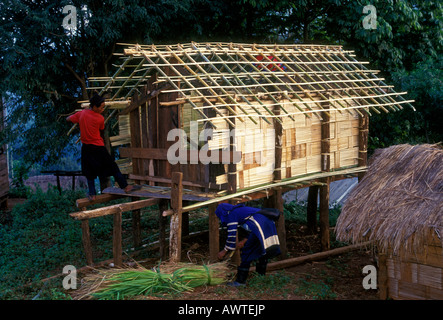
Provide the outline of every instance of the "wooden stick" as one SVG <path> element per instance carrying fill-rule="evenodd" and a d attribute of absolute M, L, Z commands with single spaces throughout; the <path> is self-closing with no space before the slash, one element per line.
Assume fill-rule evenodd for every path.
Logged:
<path fill-rule="evenodd" d="M 339 255 L 363 248 L 370 245 L 373 242 L 367 241 L 369 242 L 365 242 L 344 247 L 342 247 L 326 251 L 321 252 L 299 257 L 292 258 L 270 263 L 267 266 L 267 270 L 272 271 L 292 267 L 297 265 L 320 260 L 326 259 L 333 256 Z M 251 267 L 250 271 L 254 271 L 254 268 Z"/>

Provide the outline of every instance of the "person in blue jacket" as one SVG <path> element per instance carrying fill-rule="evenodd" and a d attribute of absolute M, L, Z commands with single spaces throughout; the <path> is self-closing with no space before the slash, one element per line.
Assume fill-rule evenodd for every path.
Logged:
<path fill-rule="evenodd" d="M 243 204 L 235 205 L 227 203 L 222 203 L 218 205 L 215 213 L 223 225 L 227 226 L 227 239 L 223 250 L 218 253 L 218 259 L 222 260 L 228 252 L 232 252 L 237 248 L 241 250 L 240 254 L 241 262 L 237 269 L 236 281 L 227 284 L 233 286 L 240 286 L 245 285 L 248 276 L 251 263 L 256 260 L 256 270 L 258 274 L 265 276 L 268 260 L 280 254 L 280 246 L 276 228 L 274 221 L 259 213 L 262 209 L 258 208 L 248 207 Z M 237 233 L 238 235 L 238 244 L 237 241 Z"/>

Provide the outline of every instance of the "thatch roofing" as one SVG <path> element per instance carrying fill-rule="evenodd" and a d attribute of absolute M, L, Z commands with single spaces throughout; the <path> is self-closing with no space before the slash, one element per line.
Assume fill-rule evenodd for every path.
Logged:
<path fill-rule="evenodd" d="M 336 232 L 338 240 L 356 243 L 373 239 L 380 249 L 385 250 L 389 247 L 396 253 L 401 249 L 411 252 L 417 252 L 432 238 L 443 242 L 443 150 L 440 146 L 432 145 L 410 145 L 405 144 L 377 150 L 371 158 L 367 172 L 362 180 L 352 191 L 343 207 L 336 226 Z"/>
<path fill-rule="evenodd" d="M 122 61 L 112 77 L 97 77 L 89 79 L 90 89 L 103 93 L 107 91 L 110 101 L 126 101 L 143 88 L 152 74 L 156 73 L 158 86 L 168 84 L 161 89 L 166 93 L 176 93 L 182 102 L 190 104 L 200 117 L 199 121 L 213 125 L 212 120 L 216 117 L 221 117 L 232 126 L 231 118 L 257 123 L 261 119 L 269 123 L 275 117 L 291 117 L 300 112 L 308 117 L 317 116 L 324 111 L 354 112 L 370 114 L 401 110 L 406 105 L 412 106 L 402 96 L 405 92 L 397 93 L 377 75 L 378 71 L 365 68 L 366 62 L 357 61 L 353 52 L 336 45 L 277 45 L 226 43 L 200 43 L 192 42 L 187 44 L 165 45 L 144 45 L 124 44 L 124 51 L 120 53 Z M 274 106 L 280 106 L 281 114 L 277 116 L 273 113 Z M 220 110 L 230 110 L 228 115 Z M 291 111 L 287 111 L 287 106 L 291 106 Z"/>

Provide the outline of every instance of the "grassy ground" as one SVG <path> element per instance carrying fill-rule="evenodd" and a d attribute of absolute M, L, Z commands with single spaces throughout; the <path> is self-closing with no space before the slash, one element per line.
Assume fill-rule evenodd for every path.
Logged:
<path fill-rule="evenodd" d="M 26 201 L 21 201 L 10 211 L 0 212 L 0 300 L 60 300 L 71 299 L 70 292 L 62 287 L 63 267 L 70 264 L 78 269 L 86 265 L 82 248 L 80 222 L 69 217 L 69 213 L 77 211 L 75 200 L 85 196 L 82 191 L 65 191 L 61 196 L 55 188 L 51 188 L 46 192 L 38 190 L 30 195 Z M 363 277 L 362 270 L 365 265 L 373 264 L 371 252 L 357 251 L 326 260 L 271 272 L 263 278 L 251 272 L 247 288 L 231 288 L 224 285 L 198 288 L 192 292 L 165 296 L 147 297 L 141 296 L 136 299 L 145 299 L 238 300 L 308 300 L 377 299 L 377 290 L 364 290 L 362 284 Z M 285 205 L 285 213 L 289 258 L 319 252 L 319 240 L 317 235 L 308 234 L 305 225 L 306 208 L 302 205 L 293 202 Z M 95 218 L 90 221 L 91 237 L 95 262 L 112 259 L 112 216 Z M 207 244 L 207 233 L 197 237 L 191 238 L 183 243 L 183 257 L 193 262 L 206 260 L 208 251 Z M 144 244 L 156 241 L 158 236 L 158 208 L 154 206 L 142 211 L 142 238 Z M 126 253 L 132 253 L 131 216 L 129 212 L 123 214 L 123 247 Z M 191 213 L 190 232 L 207 229 L 207 219 L 205 210 Z M 157 251 L 142 250 L 133 259 L 155 265 L 159 260 Z M 333 228 L 341 208 L 335 208 L 330 211 L 330 223 Z M 331 231 L 331 244 L 333 248 L 345 245 L 336 241 Z M 40 281 L 52 277 L 46 281 Z"/>

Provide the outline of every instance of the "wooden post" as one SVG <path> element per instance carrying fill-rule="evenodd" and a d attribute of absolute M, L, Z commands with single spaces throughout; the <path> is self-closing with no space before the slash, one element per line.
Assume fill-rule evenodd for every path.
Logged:
<path fill-rule="evenodd" d="M 166 248 L 167 247 L 166 240 L 166 224 L 167 218 L 162 215 L 163 211 L 165 211 L 169 209 L 169 201 L 166 199 L 160 199 L 158 204 L 159 208 L 159 251 L 160 257 L 163 261 L 167 259 L 167 255 Z"/>
<path fill-rule="evenodd" d="M 281 123 L 275 117 L 273 121 L 275 133 L 275 168 L 273 174 L 274 182 L 278 182 L 281 181 L 282 144 L 283 134 L 283 128 Z M 285 259 L 287 255 L 286 235 L 285 222 L 285 218 L 283 213 L 276 224 L 278 237 L 279 238 L 281 253 L 281 258 Z M 284 203 L 282 195 L 282 188 L 280 187 L 275 188 L 272 196 L 271 197 L 273 204 L 273 208 L 277 209 L 281 212 L 284 213 Z M 277 106 L 274 110 L 274 115 L 280 115 L 280 108 Z"/>
<path fill-rule="evenodd" d="M 209 220 L 209 250 L 210 260 L 214 262 L 217 261 L 217 255 L 220 249 L 219 238 L 219 222 L 218 218 L 215 214 L 216 208 L 217 208 L 217 204 L 212 204 L 208 206 Z"/>
<path fill-rule="evenodd" d="M 170 260 L 173 262 L 180 262 L 181 258 L 181 247 L 182 225 L 182 197 L 183 189 L 182 182 L 183 174 L 180 172 L 173 172 L 172 175 L 171 200 L 171 206 L 174 212 L 171 217 L 170 226 L 170 243 L 169 250 Z"/>
<path fill-rule="evenodd" d="M 115 267 L 121 267 L 123 263 L 122 260 L 122 212 L 120 209 L 119 211 L 114 213 L 113 238 L 113 255 L 114 263 Z"/>
<path fill-rule="evenodd" d="M 359 150 L 358 165 L 361 166 L 367 166 L 367 150 L 368 144 L 369 122 L 369 117 L 367 113 L 363 113 L 363 116 L 359 115 L 359 133 L 358 137 L 359 141 Z M 365 172 L 363 172 L 358 174 L 358 179 L 360 183 L 361 180 L 364 176 Z"/>
<path fill-rule="evenodd" d="M 310 185 L 308 194 L 307 213 L 307 225 L 308 229 L 312 234 L 317 233 L 317 217 L 318 201 L 319 187 L 317 186 L 311 186 Z"/>
<path fill-rule="evenodd" d="M 388 299 L 388 280 L 387 261 L 387 257 L 385 253 L 380 253 L 378 254 L 379 260 L 379 266 L 377 279 L 378 279 L 379 296 L 380 300 L 384 300 Z"/>
<path fill-rule="evenodd" d="M 325 185 L 320 186 L 320 214 L 319 221 L 320 227 L 321 247 L 322 251 L 330 250 L 329 227 L 329 206 L 330 178 L 326 177 L 328 178 L 324 178 Z M 329 116 L 326 112 L 322 112 L 321 131 L 321 168 L 323 172 L 330 172 L 330 125 Z M 330 103 L 326 102 L 321 104 L 327 109 L 329 108 L 329 104 Z M 328 97 L 330 95 L 324 94 Z"/>
<path fill-rule="evenodd" d="M 85 254 L 86 260 L 87 265 L 92 266 L 93 264 L 93 258 L 90 236 L 89 220 L 85 219 L 81 221 L 82 238 L 82 242 Z M 82 208 L 83 211 L 86 208 Z"/>
<path fill-rule="evenodd" d="M 133 237 L 134 247 L 139 247 L 142 245 L 141 234 L 141 211 L 142 210 L 138 209 L 132 211 L 132 221 Z"/>

